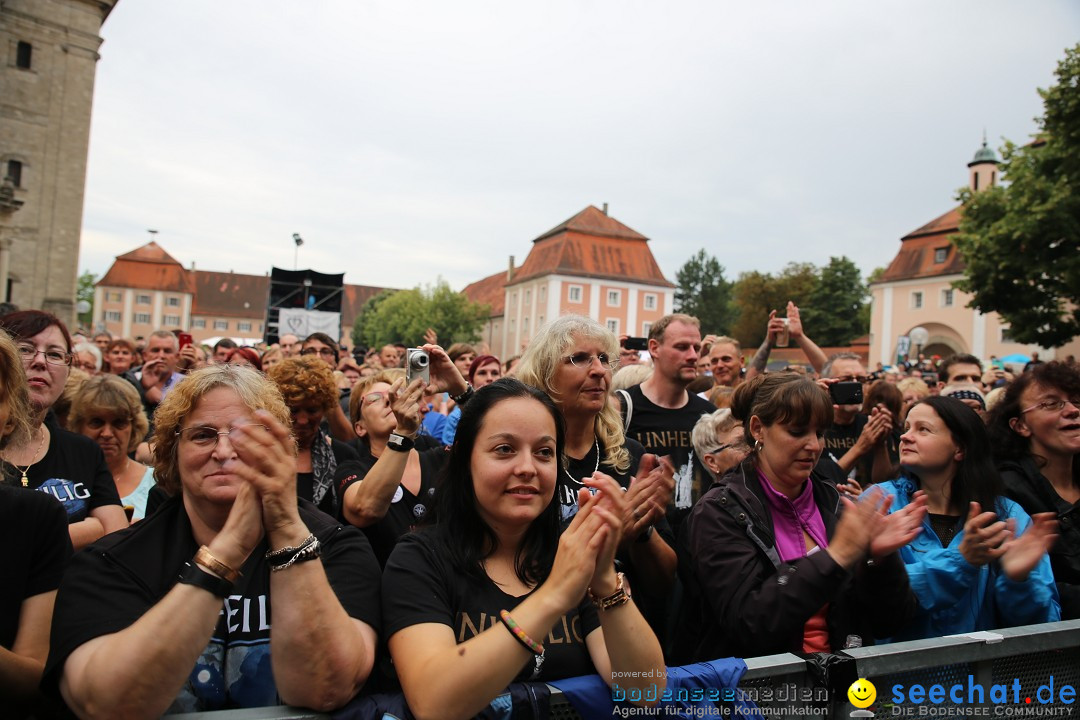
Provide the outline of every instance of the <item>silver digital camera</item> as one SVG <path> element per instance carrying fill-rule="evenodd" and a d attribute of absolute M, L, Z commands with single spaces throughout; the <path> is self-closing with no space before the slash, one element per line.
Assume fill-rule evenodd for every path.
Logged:
<path fill-rule="evenodd" d="M 429 373 L 429 354 L 421 348 L 408 348 L 406 358 L 406 380 L 407 384 L 411 384 L 416 377 L 422 378 L 425 385 L 429 384 L 430 380 Z"/>

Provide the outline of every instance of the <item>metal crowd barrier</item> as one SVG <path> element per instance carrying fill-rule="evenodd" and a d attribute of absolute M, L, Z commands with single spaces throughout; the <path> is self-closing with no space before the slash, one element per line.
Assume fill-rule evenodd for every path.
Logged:
<path fill-rule="evenodd" d="M 788 653 L 746 659 L 747 671 L 738 685 L 749 698 L 756 701 L 764 718 L 849 718 L 856 709 L 847 701 L 847 687 L 855 678 L 869 679 L 877 689 L 877 701 L 870 707 L 876 718 L 1037 717 L 1080 717 L 1080 619 L 964 635 L 896 643 L 840 651 L 841 662 L 830 668 L 831 690 L 803 658 Z M 966 696 L 970 682 L 983 686 L 985 696 L 994 684 L 1009 686 L 1009 704 L 995 706 L 990 702 L 958 708 L 947 699 L 941 703 L 924 702 L 921 710 L 912 702 L 896 705 L 891 702 L 896 684 L 907 690 L 917 683 L 927 690 L 936 683 L 946 688 L 960 683 Z M 331 716 L 295 708 L 280 707 L 198 713 L 183 715 L 181 720 L 327 720 Z M 1066 685 L 1077 690 L 1073 703 L 1062 702 L 1059 693 L 1053 702 L 1041 704 L 1034 695 L 1039 687 L 1046 685 L 1052 675 L 1056 694 Z M 552 720 L 579 720 L 580 716 L 558 690 L 552 689 L 550 708 Z M 1020 705 L 1012 704 L 1014 682 L 1022 688 Z M 1024 697 L 1032 697 L 1033 703 L 1023 703 Z M 733 718 L 731 713 L 717 717 Z"/>

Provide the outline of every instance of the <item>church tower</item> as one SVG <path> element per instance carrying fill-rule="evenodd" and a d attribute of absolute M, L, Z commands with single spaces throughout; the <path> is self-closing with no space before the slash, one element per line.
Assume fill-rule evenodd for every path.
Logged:
<path fill-rule="evenodd" d="M 969 187 L 974 193 L 997 185 L 997 167 L 999 162 L 994 150 L 988 147 L 984 131 L 984 136 L 981 148 L 976 153 L 972 161 L 968 163 L 969 171 Z"/>
<path fill-rule="evenodd" d="M 3 119 L 0 123 L 0 301 L 11 301 L 23 309 L 45 309 L 70 324 L 75 320 L 75 294 L 85 187 L 91 111 L 101 27 L 118 0 L 0 0 L 0 53 L 5 54 L 0 67 L 0 95 L 3 106 Z"/>

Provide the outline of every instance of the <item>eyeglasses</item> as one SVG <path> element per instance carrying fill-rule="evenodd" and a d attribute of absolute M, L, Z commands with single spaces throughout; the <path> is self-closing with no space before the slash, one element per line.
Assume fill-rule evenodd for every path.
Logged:
<path fill-rule="evenodd" d="M 226 430 L 222 430 L 209 426 L 199 426 L 187 428 L 176 431 L 175 435 L 198 447 L 207 448 L 216 446 L 221 436 L 229 436 L 231 441 L 231 434 L 241 427 L 248 428 L 257 427 L 267 431 L 270 430 L 267 426 L 255 423 L 249 423 L 236 426 Z"/>
<path fill-rule="evenodd" d="M 845 382 L 858 382 L 864 384 L 870 381 L 870 377 L 867 375 L 848 375 L 846 376 L 838 377 L 836 381 Z"/>
<path fill-rule="evenodd" d="M 72 360 L 71 354 L 57 349 L 51 349 L 41 350 L 30 344 L 18 344 L 18 351 L 24 364 L 32 363 L 38 353 L 41 353 L 48 364 L 57 365 L 70 365 Z"/>
<path fill-rule="evenodd" d="M 114 418 L 110 421 L 100 417 L 92 417 L 86 421 L 86 427 L 94 430 L 103 428 L 106 424 L 110 424 L 115 430 L 123 430 L 128 428 L 132 423 L 131 418 Z"/>
<path fill-rule="evenodd" d="M 300 354 L 306 356 L 318 354 L 323 357 L 335 357 L 336 355 L 335 351 L 331 348 L 327 347 L 317 348 L 313 347 L 309 347 L 301 350 Z"/>
<path fill-rule="evenodd" d="M 728 444 L 723 444 L 716 448 L 707 452 L 707 454 L 717 454 L 729 449 L 736 447 L 742 443 L 726 443 Z"/>
<path fill-rule="evenodd" d="M 592 367 L 594 361 L 598 360 L 606 369 L 613 370 L 618 367 L 619 362 L 610 358 L 608 354 L 602 352 L 595 355 L 584 352 L 578 352 L 564 358 L 568 362 L 580 369 L 588 369 Z"/>
<path fill-rule="evenodd" d="M 1062 410 L 1066 403 L 1071 404 L 1075 409 L 1080 409 L 1080 399 L 1054 399 L 1040 402 L 1020 411 L 1021 415 L 1036 409 L 1045 410 L 1051 412 L 1058 412 Z"/>

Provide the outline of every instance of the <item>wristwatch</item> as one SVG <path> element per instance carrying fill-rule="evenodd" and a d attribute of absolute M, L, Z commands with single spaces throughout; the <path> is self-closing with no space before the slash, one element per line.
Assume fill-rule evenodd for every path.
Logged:
<path fill-rule="evenodd" d="M 220 598 L 228 597 L 232 593 L 233 583 L 223 578 L 208 572 L 191 562 L 186 562 L 178 577 L 179 583 L 192 585 L 208 591 Z"/>
<path fill-rule="evenodd" d="M 457 405 L 465 405 L 472 396 L 474 392 L 474 389 L 471 383 L 467 383 L 466 390 L 459 395 L 450 397 Z"/>
<path fill-rule="evenodd" d="M 395 432 L 390 434 L 387 443 L 387 448 L 400 452 L 408 452 L 414 448 L 415 442 L 413 438 Z"/>

